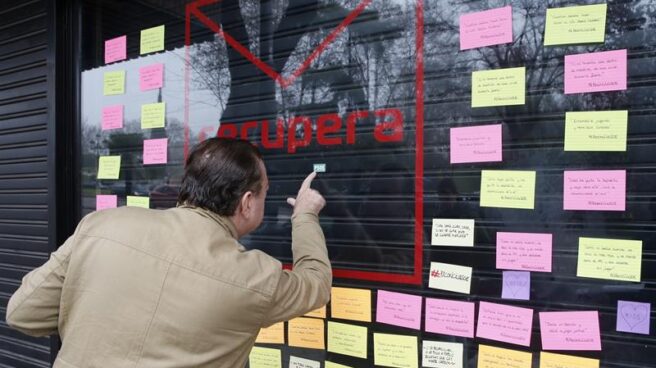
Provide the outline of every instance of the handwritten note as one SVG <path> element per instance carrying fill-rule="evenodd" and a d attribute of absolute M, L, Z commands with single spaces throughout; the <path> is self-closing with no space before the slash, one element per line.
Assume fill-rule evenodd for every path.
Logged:
<path fill-rule="evenodd" d="M 542 233 L 526 233 L 504 232 L 497 232 L 496 241 L 496 268 L 501 269 L 542 272 L 551 272 L 552 268 L 552 234 Z"/>
<path fill-rule="evenodd" d="M 532 353 L 523 352 L 510 349 L 499 348 L 485 345 L 479 345 L 478 360 L 477 368 L 531 368 L 532 364 Z"/>
<path fill-rule="evenodd" d="M 160 51 L 164 49 L 165 32 L 165 27 L 166 26 L 162 25 L 142 30 L 140 34 L 140 55 L 142 55 L 153 52 Z"/>
<path fill-rule="evenodd" d="M 141 129 L 162 128 L 165 126 L 165 117 L 166 113 L 165 102 L 146 104 L 141 106 Z"/>
<path fill-rule="evenodd" d="M 544 44 L 546 46 L 553 45 L 595 43 L 603 43 L 605 38 L 605 29 L 607 4 L 600 4 L 547 9 L 546 14 Z"/>
<path fill-rule="evenodd" d="M 125 93 L 125 71 L 123 70 L 107 72 L 103 73 L 103 94 L 107 96 L 108 95 L 119 95 Z"/>
<path fill-rule="evenodd" d="M 502 299 L 530 300 L 530 272 L 520 271 L 503 271 Z"/>
<path fill-rule="evenodd" d="M 106 40 L 104 46 L 104 60 L 106 64 L 126 59 L 126 50 L 127 36 L 123 35 L 112 39 Z"/>
<path fill-rule="evenodd" d="M 113 105 L 111 106 L 107 106 L 102 109 L 102 115 L 101 124 L 102 130 L 118 129 L 123 127 L 123 105 Z"/>
<path fill-rule="evenodd" d="M 366 359 L 367 357 L 367 328 L 365 327 L 328 321 L 327 342 L 327 351 Z"/>
<path fill-rule="evenodd" d="M 480 71 L 472 72 L 472 107 L 500 106 L 513 105 L 523 105 L 525 102 L 525 67 L 512 68 Z"/>
<path fill-rule="evenodd" d="M 432 238 L 431 245 L 456 246 L 465 246 L 472 247 L 474 244 L 474 224 L 476 222 L 472 219 L 433 219 L 432 224 Z"/>
<path fill-rule="evenodd" d="M 579 245 L 577 269 L 577 276 L 604 279 L 639 282 L 641 278 L 642 250 L 642 241 L 579 237 Z"/>
<path fill-rule="evenodd" d="M 325 318 L 326 318 L 326 306 L 324 306 L 312 311 L 305 314 L 306 317 Z"/>
<path fill-rule="evenodd" d="M 149 201 L 149 197 L 137 196 L 127 196 L 126 203 L 127 207 L 134 207 L 149 208 L 150 206 Z"/>
<path fill-rule="evenodd" d="M 597 359 L 584 358 L 566 355 L 557 354 L 546 352 L 540 352 L 540 364 L 539 368 L 599 368 L 600 366 L 599 360 Z"/>
<path fill-rule="evenodd" d="M 432 341 L 423 340 L 422 345 L 423 345 L 422 364 L 423 367 L 439 368 L 463 368 L 463 343 L 456 343 Z"/>
<path fill-rule="evenodd" d="M 333 287 L 331 293 L 331 314 L 332 318 L 337 318 L 353 320 L 367 322 L 371 322 L 371 290 L 349 288 Z"/>
<path fill-rule="evenodd" d="M 167 164 L 167 138 L 162 138 L 160 139 L 150 139 L 144 140 L 143 145 L 143 165 L 158 164 Z"/>
<path fill-rule="evenodd" d="M 163 87 L 164 64 L 159 63 L 139 68 L 140 84 L 140 90 L 143 91 L 160 88 Z"/>
<path fill-rule="evenodd" d="M 627 86 L 627 49 L 592 53 L 570 55 L 565 55 L 565 94 L 609 91 L 626 90 Z"/>
<path fill-rule="evenodd" d="M 607 211 L 624 211 L 626 208 L 626 170 L 583 170 L 579 171 L 564 171 L 564 202 L 563 206 L 565 210 L 584 210 Z"/>
<path fill-rule="evenodd" d="M 289 346 L 301 347 L 315 349 L 325 349 L 324 332 L 324 320 L 320 319 L 299 317 L 291 320 L 288 323 L 288 332 Z"/>
<path fill-rule="evenodd" d="M 530 346 L 531 334 L 533 318 L 533 310 L 531 309 L 511 306 L 486 302 L 480 302 L 476 336 L 479 337 L 526 346 Z"/>
<path fill-rule="evenodd" d="M 616 331 L 627 332 L 649 335 L 650 331 L 650 314 L 651 304 L 649 303 L 636 302 L 619 300 L 617 307 L 617 314 Z"/>
<path fill-rule="evenodd" d="M 260 329 L 255 342 L 258 343 L 281 344 L 284 344 L 284 322 L 279 322 L 268 327 Z"/>
<path fill-rule="evenodd" d="M 282 368 L 281 357 L 281 350 L 279 349 L 259 347 L 255 346 L 257 347 L 253 347 L 249 355 L 249 366 L 252 368 Z"/>
<path fill-rule="evenodd" d="M 459 23 L 460 29 L 460 50 L 465 50 L 480 47 L 509 43 L 513 41 L 512 24 L 512 6 L 501 7 L 484 11 L 465 14 L 461 15 Z"/>
<path fill-rule="evenodd" d="M 115 208 L 117 207 L 117 195 L 97 195 L 96 198 L 96 210 L 99 211 L 104 209 Z"/>
<path fill-rule="evenodd" d="M 377 301 L 376 322 L 389 324 L 419 330 L 421 323 L 422 296 L 418 296 L 401 293 L 391 292 L 380 289 L 377 293 Z"/>
<path fill-rule="evenodd" d="M 498 170 L 483 170 L 481 176 L 480 207 L 494 207 L 509 208 L 530 209 L 534 209 L 536 175 L 536 171 L 520 171 Z"/>
<path fill-rule="evenodd" d="M 97 179 L 117 179 L 119 178 L 121 162 L 121 155 L 116 155 L 114 156 L 103 156 L 99 157 Z"/>
<path fill-rule="evenodd" d="M 583 311 L 581 312 L 540 312 L 539 314 L 542 345 L 542 350 L 586 350 L 601 351 L 601 343 L 599 325 L 599 317 L 597 311 Z"/>
<path fill-rule="evenodd" d="M 303 358 L 302 358 L 291 355 L 290 354 L 289 364 L 289 368 L 320 368 L 321 366 L 321 362 Z"/>
<path fill-rule="evenodd" d="M 378 333 L 374 333 L 374 364 L 380 366 L 404 368 L 418 368 L 418 357 L 417 355 L 418 345 L 416 336 L 409 336 L 390 334 Z"/>
<path fill-rule="evenodd" d="M 470 267 L 449 264 L 436 262 L 431 262 L 431 265 L 429 277 L 429 287 L 432 288 L 451 291 L 468 294 L 470 293 L 472 268 Z"/>
<path fill-rule="evenodd" d="M 448 335 L 474 338 L 475 303 L 471 302 L 448 300 L 444 299 L 426 298 L 425 329 L 428 332 L 438 333 Z"/>
<path fill-rule="evenodd" d="M 322 173 L 326 172 L 326 164 L 324 163 L 320 163 L 322 164 L 313 164 L 313 171 L 318 173 Z"/>
<path fill-rule="evenodd" d="M 454 128 L 450 128 L 450 164 L 458 163 L 489 162 L 502 161 L 502 124 L 495 124 L 493 125 L 487 125 L 466 127 Z"/>
<path fill-rule="evenodd" d="M 565 139 L 564 148 L 565 151 L 626 151 L 627 143 L 628 110 L 621 110 L 619 111 L 601 111 L 567 112 L 566 116 Z"/>

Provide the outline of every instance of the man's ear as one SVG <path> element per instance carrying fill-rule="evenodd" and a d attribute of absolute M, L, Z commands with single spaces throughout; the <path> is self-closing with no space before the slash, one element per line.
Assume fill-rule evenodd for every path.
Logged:
<path fill-rule="evenodd" d="M 243 194 L 241 198 L 240 203 L 238 210 L 244 217 L 249 218 L 252 211 L 254 197 L 252 192 L 251 191 L 247 191 L 247 192 Z"/>

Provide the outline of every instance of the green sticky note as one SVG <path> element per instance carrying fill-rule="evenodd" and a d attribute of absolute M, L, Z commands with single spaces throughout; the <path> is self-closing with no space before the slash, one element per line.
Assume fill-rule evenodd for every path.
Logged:
<path fill-rule="evenodd" d="M 392 334 L 374 333 L 374 364 L 380 366 L 406 368 L 418 368 L 418 345 L 416 336 L 408 336 Z"/>
<path fill-rule="evenodd" d="M 600 111 L 578 112 L 566 112 L 565 138 L 564 151 L 626 151 L 627 143 L 628 110 L 621 110 L 619 111 Z"/>
<path fill-rule="evenodd" d="M 159 128 L 163 128 L 165 125 L 165 102 L 160 103 L 144 104 L 141 108 L 141 129 Z"/>
<path fill-rule="evenodd" d="M 249 355 L 249 366 L 252 368 L 282 368 L 281 355 L 281 349 L 267 348 L 255 346 L 252 349 Z"/>
<path fill-rule="evenodd" d="M 127 196 L 127 201 L 126 205 L 129 206 L 135 207 L 150 208 L 149 203 L 149 197 L 135 196 Z"/>
<path fill-rule="evenodd" d="M 547 9 L 546 13 L 544 43 L 545 46 L 554 45 L 594 43 L 603 43 L 605 39 L 605 30 L 607 7 L 607 3 L 599 4 Z"/>
<path fill-rule="evenodd" d="M 476 71 L 472 73 L 471 91 L 472 107 L 502 106 L 511 105 L 521 105 L 525 104 L 525 67 L 519 67 L 515 68 L 511 68 L 480 71 Z"/>
<path fill-rule="evenodd" d="M 327 343 L 329 352 L 332 352 L 367 359 L 367 328 L 365 327 L 328 321 Z"/>
<path fill-rule="evenodd" d="M 166 26 L 162 25 L 142 30 L 140 36 L 140 55 L 163 50 L 164 49 L 165 33 L 165 27 Z"/>
<path fill-rule="evenodd" d="M 119 71 L 104 72 L 103 85 L 103 95 L 117 95 L 125 93 L 125 73 L 124 69 Z"/>
<path fill-rule="evenodd" d="M 579 237 L 579 246 L 577 268 L 577 276 L 602 279 L 641 282 L 642 249 L 642 241 L 634 240 L 627 240 Z"/>
<path fill-rule="evenodd" d="M 117 179 L 119 178 L 121 162 L 121 158 L 120 154 L 115 156 L 103 156 L 99 157 L 98 171 L 97 178 L 100 179 Z"/>
<path fill-rule="evenodd" d="M 523 209 L 534 209 L 536 171 L 487 170 L 483 170 L 481 176 L 480 201 L 480 207 L 487 207 L 516 208 Z"/>

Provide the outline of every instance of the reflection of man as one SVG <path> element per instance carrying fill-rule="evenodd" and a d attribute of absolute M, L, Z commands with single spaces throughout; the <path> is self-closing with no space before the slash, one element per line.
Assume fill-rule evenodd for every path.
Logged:
<path fill-rule="evenodd" d="M 199 144 L 189 156 L 181 189 L 179 207 L 162 211 L 125 207 L 93 213 L 82 219 L 75 232 L 44 265 L 28 274 L 7 306 L 7 321 L 9 325 L 30 335 L 41 336 L 58 332 L 64 341 L 54 367 L 243 367 L 261 327 L 298 316 L 326 304 L 330 296 L 331 272 L 323 234 L 318 222 L 318 214 L 325 204 L 323 197 L 310 187 L 315 172 L 305 179 L 295 199 L 287 199 L 293 207 L 292 228 L 293 271 L 282 271 L 280 262 L 258 250 L 247 251 L 236 240 L 257 228 L 262 221 L 268 182 L 265 168 L 259 152 L 247 141 L 213 138 Z"/>

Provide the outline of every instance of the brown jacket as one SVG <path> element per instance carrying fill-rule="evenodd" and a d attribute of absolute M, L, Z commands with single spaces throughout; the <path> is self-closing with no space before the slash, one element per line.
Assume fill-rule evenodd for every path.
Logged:
<path fill-rule="evenodd" d="M 331 270 L 323 234 L 315 214 L 298 214 L 292 220 L 293 271 L 283 271 L 279 261 L 258 250 L 247 251 L 236 239 L 236 231 L 229 219 L 199 208 L 181 207 L 165 210 L 150 210 L 130 207 L 94 212 L 83 219 L 72 236 L 40 267 L 26 275 L 21 286 L 8 302 L 6 319 L 9 325 L 29 335 L 39 336 L 60 333 L 63 345 L 55 363 L 55 368 L 128 367 L 162 368 L 203 367 L 243 367 L 260 328 L 301 315 L 326 304 L 330 296 Z"/>

